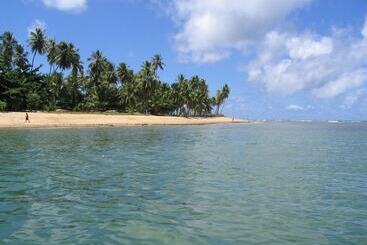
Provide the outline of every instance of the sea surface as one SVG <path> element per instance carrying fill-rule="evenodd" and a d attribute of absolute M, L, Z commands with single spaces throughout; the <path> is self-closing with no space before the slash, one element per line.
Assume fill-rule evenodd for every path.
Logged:
<path fill-rule="evenodd" d="M 166 126 L 111 128 L 0 130 L 0 244 L 219 244 L 367 244 L 367 123 L 268 123 L 242 125 Z"/>

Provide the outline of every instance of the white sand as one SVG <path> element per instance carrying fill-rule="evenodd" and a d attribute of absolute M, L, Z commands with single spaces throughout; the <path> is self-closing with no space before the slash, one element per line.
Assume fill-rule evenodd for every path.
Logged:
<path fill-rule="evenodd" d="M 250 121 L 223 117 L 193 118 L 162 116 L 129 115 L 116 113 L 111 114 L 85 113 L 49 113 L 41 112 L 29 113 L 30 123 L 25 123 L 25 112 L 9 112 L 7 113 L 0 113 L 0 128 L 38 128 L 61 127 L 105 127 L 143 125 L 200 125 L 207 124 L 230 123 L 245 123 Z"/>

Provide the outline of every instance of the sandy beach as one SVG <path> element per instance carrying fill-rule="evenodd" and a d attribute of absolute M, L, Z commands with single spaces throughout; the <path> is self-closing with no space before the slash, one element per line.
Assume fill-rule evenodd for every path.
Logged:
<path fill-rule="evenodd" d="M 30 118 L 30 123 L 25 123 L 25 112 L 9 112 L 7 113 L 0 113 L 0 128 L 41 128 L 64 127 L 116 127 L 123 126 L 156 125 L 202 125 L 209 124 L 232 123 L 244 123 L 249 122 L 246 120 L 234 119 L 226 117 L 190 118 L 182 117 L 160 116 L 130 115 L 114 113 L 115 114 L 81 113 L 52 113 L 40 112 L 28 113 Z"/>

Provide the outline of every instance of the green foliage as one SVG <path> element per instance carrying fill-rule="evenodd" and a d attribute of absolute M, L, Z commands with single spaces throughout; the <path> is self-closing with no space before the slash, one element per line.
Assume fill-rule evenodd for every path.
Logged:
<path fill-rule="evenodd" d="M 32 65 L 31 64 L 32 68 L 34 64 L 34 60 L 37 53 L 41 55 L 45 53 L 47 44 L 47 40 L 44 32 L 41 28 L 37 28 L 31 32 L 28 41 L 31 48 L 32 54 L 33 52 Z"/>
<path fill-rule="evenodd" d="M 27 94 L 26 100 L 27 102 L 27 106 L 29 110 L 40 110 L 42 106 L 42 101 L 40 95 L 34 92 L 29 92 L 31 93 Z"/>
<path fill-rule="evenodd" d="M 208 85 L 205 80 L 197 76 L 187 79 L 181 74 L 175 82 L 171 84 L 160 81 L 158 73 L 166 67 L 160 55 L 154 55 L 150 61 L 143 62 L 140 70 L 135 72 L 126 64 L 121 62 L 116 68 L 100 50 L 94 51 L 87 60 L 88 70 L 84 72 L 83 64 L 80 59 L 79 50 L 71 43 L 56 40 L 47 38 L 43 30 L 35 29 L 30 35 L 29 40 L 32 62 L 28 60 L 29 53 L 16 40 L 12 33 L 6 32 L 0 36 L 0 111 L 31 110 L 41 110 L 52 111 L 59 109 L 78 111 L 99 111 L 114 110 L 132 113 L 141 113 L 159 115 L 194 116 L 205 116 L 211 114 L 212 106 L 216 107 L 217 115 L 231 92 L 226 84 L 217 93 L 215 97 L 210 97 Z M 48 74 L 39 73 L 39 67 L 33 68 L 34 59 L 37 54 L 46 56 L 49 66 Z"/>
<path fill-rule="evenodd" d="M 9 32 L 5 32 L 0 36 L 1 46 L 1 53 L 2 59 L 6 68 L 10 68 L 11 67 L 14 54 L 14 51 L 17 44 L 17 42 L 13 34 Z"/>
<path fill-rule="evenodd" d="M 229 97 L 230 91 L 229 87 L 226 83 L 222 88 L 221 90 L 217 90 L 217 92 L 214 98 L 212 103 L 216 106 L 216 114 L 218 115 L 220 111 L 221 107 L 224 103 L 227 98 Z"/>
<path fill-rule="evenodd" d="M 49 104 L 44 106 L 44 110 L 48 112 L 51 112 L 56 110 L 56 106 L 53 104 Z"/>
<path fill-rule="evenodd" d="M 5 101 L 1 101 L 0 99 L 0 110 L 1 112 L 6 111 L 7 105 Z"/>

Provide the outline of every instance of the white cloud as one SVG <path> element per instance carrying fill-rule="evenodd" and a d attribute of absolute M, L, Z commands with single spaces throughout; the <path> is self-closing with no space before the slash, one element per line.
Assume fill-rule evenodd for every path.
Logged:
<path fill-rule="evenodd" d="M 327 82 L 326 84 L 319 88 L 314 88 L 313 92 L 317 97 L 324 98 L 331 98 L 341 94 L 346 91 L 350 88 L 354 88 L 359 87 L 366 81 L 367 81 L 367 69 L 360 69 L 362 70 L 352 72 L 350 73 L 343 74 L 338 78 L 336 80 Z"/>
<path fill-rule="evenodd" d="M 43 3 L 44 4 L 48 7 L 54 8 L 63 11 L 77 11 L 77 12 L 85 10 L 87 6 L 87 0 L 41 0 Z"/>
<path fill-rule="evenodd" d="M 367 35 L 367 21 L 362 30 L 362 37 L 353 37 L 348 31 L 340 29 L 334 29 L 331 35 L 327 36 L 320 36 L 312 32 L 308 32 L 297 34 L 273 31 L 269 32 L 259 46 L 259 51 L 257 57 L 250 62 L 247 66 L 249 81 L 262 84 L 265 88 L 267 92 L 288 95 L 304 90 L 312 91 L 313 95 L 319 98 L 332 98 L 351 90 L 360 88 L 367 80 Z"/>
<path fill-rule="evenodd" d="M 287 41 L 286 45 L 289 51 L 289 54 L 290 58 L 297 59 L 306 59 L 310 57 L 315 57 L 324 54 L 329 54 L 332 52 L 333 48 L 333 43 L 331 38 L 325 37 L 324 37 L 320 40 L 315 40 L 311 37 L 310 36 L 307 36 L 303 37 L 295 37 L 291 38 Z"/>
<path fill-rule="evenodd" d="M 33 31 L 37 28 L 39 28 L 43 30 L 46 30 L 46 25 L 45 21 L 37 19 L 28 27 L 28 33 L 32 32 Z"/>
<path fill-rule="evenodd" d="M 176 50 L 177 50 L 181 61 L 199 63 L 213 63 L 228 57 L 234 52 L 243 52 L 255 50 L 255 57 L 246 66 L 249 81 L 263 85 L 267 92 L 289 95 L 302 91 L 308 91 L 317 98 L 332 98 L 362 88 L 367 81 L 367 28 L 367 17 L 361 32 L 361 36 L 357 37 L 347 30 L 334 28 L 329 35 L 320 35 L 311 31 L 297 32 L 284 31 L 284 22 L 289 14 L 300 8 L 307 6 L 313 0 L 234 0 L 230 1 L 222 0 L 173 0 L 169 13 L 176 22 L 178 30 L 174 37 Z"/>
<path fill-rule="evenodd" d="M 179 26 L 178 32 L 175 36 L 176 47 L 181 60 L 202 63 L 208 63 L 218 61 L 229 56 L 232 51 L 237 50 L 243 51 L 248 45 L 262 39 L 263 35 L 286 17 L 291 12 L 307 4 L 312 0 L 233 0 L 229 1 L 225 0 L 174 0 L 170 13 L 172 17 L 176 20 Z M 314 46 L 315 52 L 320 52 L 320 47 Z"/>
<path fill-rule="evenodd" d="M 287 106 L 286 109 L 286 110 L 293 111 L 303 111 L 304 109 L 302 106 L 294 104 L 291 104 Z"/>
<path fill-rule="evenodd" d="M 348 109 L 350 108 L 358 101 L 363 97 L 366 97 L 367 91 L 367 89 L 363 88 L 359 89 L 358 90 L 348 94 L 345 98 L 343 104 L 339 106 L 339 108 L 344 109 Z"/>

